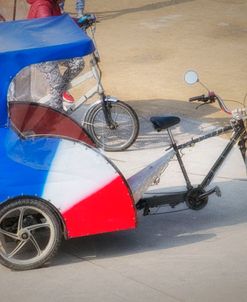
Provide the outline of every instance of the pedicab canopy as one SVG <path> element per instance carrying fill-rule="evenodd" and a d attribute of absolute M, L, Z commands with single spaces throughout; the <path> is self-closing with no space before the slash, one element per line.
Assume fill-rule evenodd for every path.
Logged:
<path fill-rule="evenodd" d="M 75 22 L 68 14 L 60 16 L 28 20 L 23 20 L 8 22 L 4 22 L 0 23 L 0 109 L 0 127 L 6 125 L 7 121 L 7 94 L 10 83 L 15 76 L 20 70 L 29 65 L 46 61 L 60 60 L 84 56 L 90 53 L 94 50 L 94 46 L 92 40 L 79 28 Z"/>

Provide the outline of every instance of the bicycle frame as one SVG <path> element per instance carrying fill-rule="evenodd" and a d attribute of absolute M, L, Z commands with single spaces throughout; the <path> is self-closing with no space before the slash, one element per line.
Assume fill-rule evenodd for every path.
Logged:
<path fill-rule="evenodd" d="M 97 94 L 101 95 L 104 94 L 104 90 L 102 85 L 101 82 L 101 73 L 97 60 L 95 53 L 90 54 L 91 57 L 90 62 L 91 70 L 77 77 L 71 81 L 67 89 L 71 89 L 76 87 L 80 85 L 93 78 L 96 80 L 96 84 L 90 89 L 74 103 L 72 105 L 68 104 L 67 114 L 71 114 L 76 110 L 80 108 L 84 103 L 95 95 Z M 49 95 L 47 95 L 39 100 L 39 103 L 45 103 L 49 101 Z"/>
<path fill-rule="evenodd" d="M 116 98 L 109 96 L 105 96 L 104 90 L 101 81 L 101 71 L 98 64 L 97 56 L 93 53 L 91 56 L 90 64 L 92 70 L 78 77 L 71 81 L 69 88 L 70 89 L 82 84 L 93 77 L 96 81 L 96 85 L 89 90 L 82 96 L 72 105 L 69 105 L 69 109 L 66 111 L 69 115 L 71 114 L 82 106 L 91 98 L 98 93 L 100 100 L 94 103 L 90 106 L 85 114 L 84 119 L 84 124 L 87 119 L 86 117 L 89 113 L 91 108 L 98 104 L 100 101 L 103 110 L 106 123 L 111 129 L 114 128 L 114 122 L 111 117 L 111 113 L 108 109 L 108 104 L 114 102 L 118 102 Z"/>
<path fill-rule="evenodd" d="M 98 64 L 99 60 L 98 55 L 93 52 L 90 56 L 91 56 L 90 62 L 91 70 L 77 77 L 70 82 L 68 89 L 74 88 L 82 84 L 91 79 L 96 79 L 96 84 L 77 100 L 73 105 L 64 103 L 65 108 L 67 107 L 66 111 L 68 115 L 72 114 L 86 103 L 90 99 L 97 94 L 99 95 L 100 99 L 99 101 L 95 102 L 89 107 L 84 116 L 83 120 L 86 121 L 87 119 L 86 117 L 89 113 L 91 108 L 101 102 L 103 110 L 106 123 L 111 129 L 115 129 L 117 127 L 111 117 L 111 112 L 108 108 L 109 103 L 113 103 L 117 102 L 117 99 L 111 96 L 107 96 L 105 95 L 103 86 L 101 82 L 101 71 Z M 43 104 L 49 101 L 49 94 L 38 101 Z"/>
<path fill-rule="evenodd" d="M 96 55 L 92 52 L 90 62 L 91 70 L 86 73 L 79 76 L 72 80 L 68 88 L 70 89 L 78 86 L 93 78 L 96 80 L 96 84 L 90 89 L 82 96 L 72 105 L 70 105 L 68 110 L 67 111 L 68 114 L 70 114 L 79 108 L 87 101 L 95 95 L 98 94 L 102 97 L 103 95 L 104 97 L 104 91 L 103 87 L 101 83 L 101 71 L 98 65 L 98 61 Z"/>
<path fill-rule="evenodd" d="M 238 142 L 238 141 L 240 137 L 240 140 L 244 138 L 245 132 L 245 128 L 242 121 L 236 126 L 234 126 L 234 130 L 235 130 L 233 135 L 230 139 L 224 150 L 222 152 L 212 167 L 209 171 L 200 185 L 201 189 L 206 187 L 210 184 L 214 177 L 216 173 L 231 151 L 234 145 Z M 210 136 L 206 135 L 198 139 L 197 142 L 202 141 L 209 138 L 210 137 L 217 136 L 224 133 L 229 132 L 227 131 L 232 130 L 232 126 L 227 126 L 217 131 L 211 132 Z M 183 147 L 177 146 L 181 148 Z"/>
<path fill-rule="evenodd" d="M 87 54 L 88 58 L 86 61 L 87 68 L 84 73 L 74 78 L 71 82 L 66 84 L 66 90 L 68 90 L 82 84 L 85 84 L 83 92 L 75 101 L 67 102 L 60 95 L 59 102 L 65 114 L 77 120 L 91 136 L 93 141 L 96 142 L 96 146 L 107 151 L 121 151 L 130 147 L 137 138 L 139 130 L 139 123 L 137 115 L 131 107 L 120 100 L 111 96 L 106 96 L 104 90 L 101 80 L 102 78 L 102 73 L 99 64 L 100 58 L 96 47 L 96 43 L 94 38 L 95 26 L 84 27 L 84 30 L 77 27 L 77 30 L 82 31 L 84 35 L 86 30 L 92 33 L 85 36 L 92 41 L 94 46 L 93 50 Z M 34 100 L 40 104 L 44 104 L 50 106 L 50 101 L 51 97 L 48 93 L 44 98 L 41 91 L 33 89 L 35 92 Z M 37 84 L 37 80 L 33 77 L 35 79 L 32 88 Z M 111 135 L 107 136 L 108 131 L 110 131 Z M 93 97 L 97 95 L 98 99 Z M 124 131 L 126 127 L 128 131 Z"/>
<path fill-rule="evenodd" d="M 111 116 L 111 111 L 108 109 L 111 102 L 117 102 L 116 98 L 110 96 L 106 96 L 104 90 L 103 86 L 101 82 L 102 77 L 102 73 L 98 63 L 100 62 L 100 58 L 98 50 L 96 45 L 96 41 L 94 36 L 95 30 L 95 25 L 91 30 L 91 37 L 95 46 L 95 51 L 91 54 L 90 63 L 91 70 L 84 74 L 73 79 L 70 84 L 68 88 L 69 89 L 73 88 L 80 85 L 93 78 L 96 80 L 96 84 L 90 89 L 73 104 L 68 106 L 67 114 L 71 114 L 78 109 L 83 105 L 91 98 L 95 95 L 98 94 L 101 99 L 97 102 L 92 104 L 87 111 L 84 117 L 84 121 L 86 121 L 91 108 L 100 102 L 101 102 L 104 115 L 107 126 L 111 129 L 116 129 L 117 125 L 113 120 Z"/>
<path fill-rule="evenodd" d="M 241 146 L 246 139 L 246 132 L 244 124 L 242 120 L 236 121 L 234 120 L 231 125 L 225 127 L 209 133 L 196 139 L 193 139 L 181 145 L 177 145 L 169 128 L 167 129 L 171 142 L 172 154 L 176 156 L 186 184 L 187 190 L 176 192 L 171 192 L 158 194 L 148 197 L 143 197 L 137 202 L 136 207 L 139 210 L 144 210 L 144 215 L 148 215 L 150 208 L 157 207 L 163 205 L 169 205 L 173 207 L 180 203 L 185 202 L 191 197 L 191 194 L 197 194 L 196 197 L 200 200 L 207 202 L 207 197 L 214 193 L 220 197 L 220 191 L 218 187 L 214 187 L 206 192 L 205 189 L 211 182 L 222 164 L 226 159 L 235 144 L 239 141 L 239 147 L 245 159 L 243 150 L 241 150 Z M 192 146 L 197 143 L 218 135 L 232 131 L 234 132 L 228 143 L 211 168 L 201 183 L 197 187 L 193 187 L 190 180 L 179 152 L 179 150 L 183 149 L 189 146 Z M 140 197 L 141 191 L 144 193 L 147 187 L 152 183 L 154 179 L 153 174 L 155 178 L 159 178 L 163 172 L 163 167 L 166 166 L 173 156 L 169 156 L 160 158 L 161 163 L 159 165 L 151 164 L 142 171 L 144 174 L 144 170 L 150 171 L 153 167 L 152 175 L 150 177 L 146 176 L 145 182 L 142 178 L 143 183 L 145 183 L 143 190 L 139 189 L 137 196 L 134 193 L 134 197 Z M 137 177 L 132 177 L 129 181 L 130 186 L 133 188 L 133 183 L 138 182 Z"/>

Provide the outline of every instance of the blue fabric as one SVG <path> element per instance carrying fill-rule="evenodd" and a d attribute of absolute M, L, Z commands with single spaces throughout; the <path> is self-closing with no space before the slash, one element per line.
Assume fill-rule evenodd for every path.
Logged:
<path fill-rule="evenodd" d="M 48 61 L 61 60 L 76 57 L 84 56 L 94 51 L 94 46 L 93 42 L 75 23 L 69 15 L 65 14 L 61 16 L 27 20 L 23 20 L 8 22 L 4 22 L 0 23 L 0 97 L 0 127 L 7 123 L 7 93 L 10 82 L 21 69 L 32 64 Z"/>
<path fill-rule="evenodd" d="M 41 198 L 51 164 L 55 156 L 60 140 L 53 138 L 39 138 L 21 139 L 12 129 L 6 128 L 0 128 L 0 204 L 12 197 L 16 197 L 22 195 L 37 196 Z"/>

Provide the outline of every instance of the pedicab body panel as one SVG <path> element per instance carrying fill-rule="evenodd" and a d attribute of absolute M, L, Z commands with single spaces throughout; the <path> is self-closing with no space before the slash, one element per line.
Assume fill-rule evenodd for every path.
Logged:
<path fill-rule="evenodd" d="M 4 206 L 8 202 L 16 198 L 28 196 L 42 200 L 48 204 L 52 204 L 61 215 L 67 234 L 68 238 L 134 228 L 136 227 L 136 212 L 131 192 L 124 178 L 111 162 L 95 148 L 90 137 L 83 128 L 69 117 L 58 111 L 43 105 L 26 102 L 7 102 L 8 90 L 11 82 L 19 71 L 30 64 L 35 64 L 46 61 L 61 60 L 87 55 L 95 49 L 91 40 L 80 30 L 68 15 L 63 16 L 31 20 L 25 20 L 0 24 L 0 67 L 3 71 L 0 76 L 0 104 L 1 108 L 0 117 L 0 207 Z M 8 42 L 3 43 L 3 39 Z"/>

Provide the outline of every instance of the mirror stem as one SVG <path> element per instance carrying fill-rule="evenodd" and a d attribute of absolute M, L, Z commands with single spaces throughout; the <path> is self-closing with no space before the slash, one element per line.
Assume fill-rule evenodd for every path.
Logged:
<path fill-rule="evenodd" d="M 203 86 L 209 93 L 210 91 L 206 85 L 201 82 L 200 81 L 198 78 L 198 83 L 202 86 Z"/>

